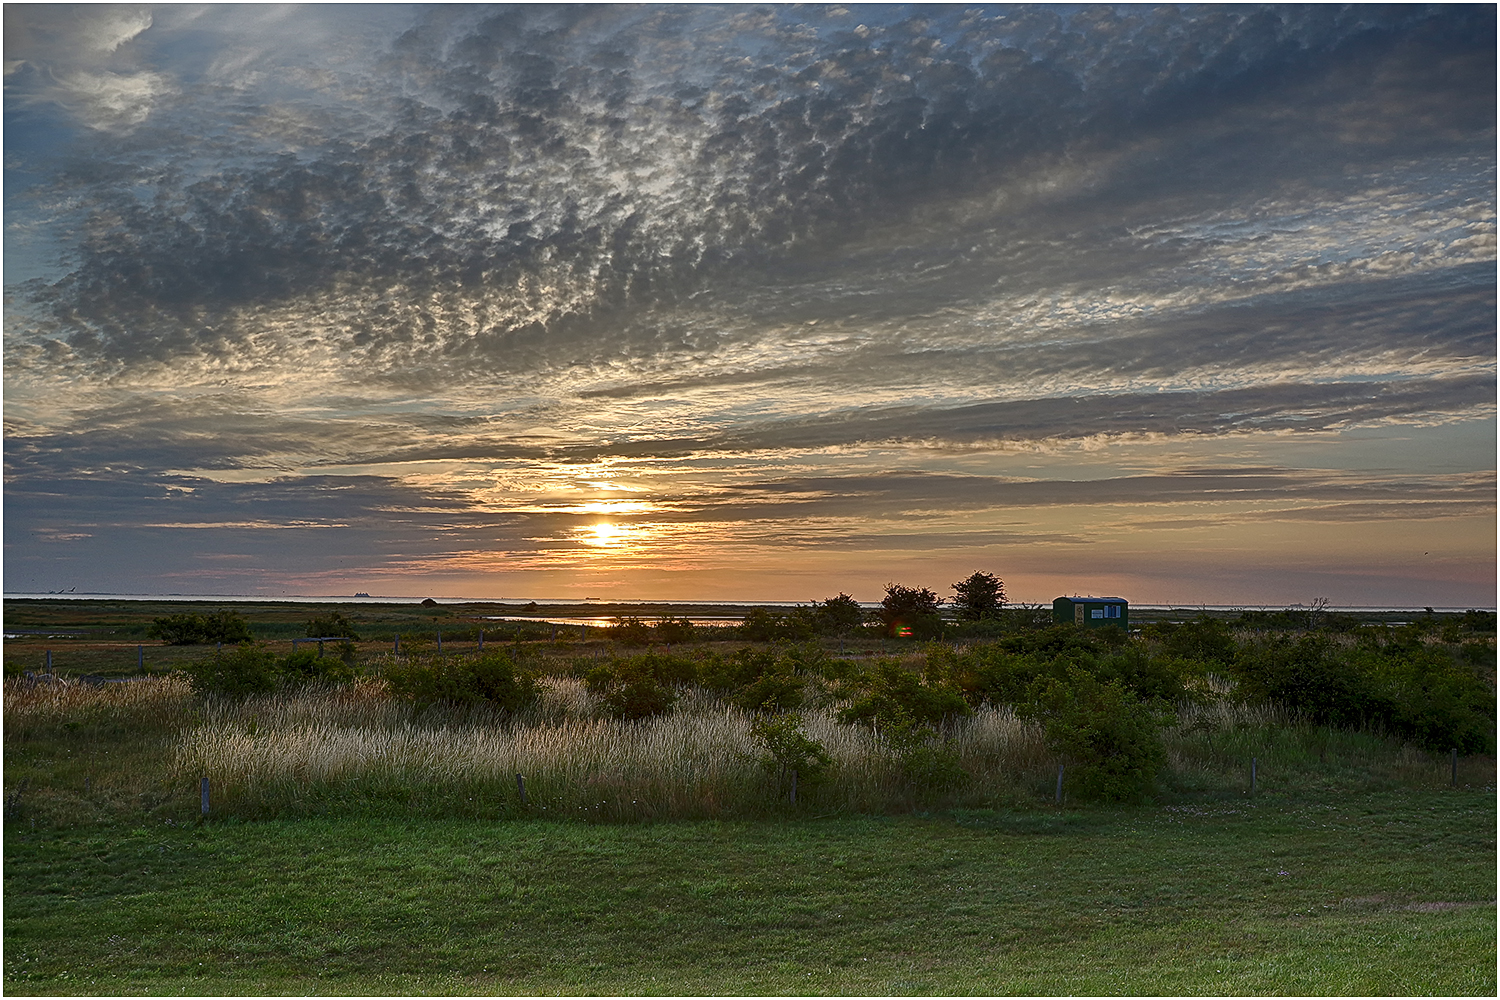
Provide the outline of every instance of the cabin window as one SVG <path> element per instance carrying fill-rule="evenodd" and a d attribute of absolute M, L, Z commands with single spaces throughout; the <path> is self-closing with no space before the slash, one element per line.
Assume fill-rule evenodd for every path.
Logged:
<path fill-rule="evenodd" d="M 1101 608 L 1095 608 L 1090 610 L 1090 617 L 1094 619 L 1100 619 L 1105 617 L 1105 609 Z"/>

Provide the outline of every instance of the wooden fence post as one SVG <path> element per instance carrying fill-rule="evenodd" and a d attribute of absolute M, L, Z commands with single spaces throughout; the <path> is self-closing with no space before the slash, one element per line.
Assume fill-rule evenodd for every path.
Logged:
<path fill-rule="evenodd" d="M 1059 764 L 1056 783 L 1055 799 L 1055 803 L 1060 806 L 1062 804 L 1063 788 L 1064 764 Z"/>
<path fill-rule="evenodd" d="M 1252 757 L 1252 763 L 1250 777 L 1250 791 L 1252 795 L 1256 793 L 1257 781 L 1257 766 L 1258 762 L 1257 758 Z"/>
<path fill-rule="evenodd" d="M 201 816 L 208 817 L 210 810 L 210 784 L 208 776 L 204 776 L 201 780 L 201 785 L 200 789 L 201 797 Z"/>
<path fill-rule="evenodd" d="M 1457 767 L 1458 765 L 1458 753 L 1457 748 L 1453 748 L 1451 752 L 1451 787 L 1457 787 L 1458 783 Z"/>
<path fill-rule="evenodd" d="M 517 773 L 516 778 L 520 802 L 523 807 L 527 805 L 527 796 L 523 774 Z"/>

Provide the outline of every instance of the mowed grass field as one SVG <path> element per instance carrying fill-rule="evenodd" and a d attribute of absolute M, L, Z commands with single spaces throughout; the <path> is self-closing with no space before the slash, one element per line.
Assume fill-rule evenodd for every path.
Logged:
<path fill-rule="evenodd" d="M 1396 994 L 1495 995 L 1495 789 L 1478 789 L 1376 791 L 1341 797 L 1268 796 L 1197 804 L 1069 811 L 956 811 L 933 815 L 623 824 L 358 818 L 34 830 L 12 823 L 5 839 L 5 992 L 21 994 L 840 994 Z"/>

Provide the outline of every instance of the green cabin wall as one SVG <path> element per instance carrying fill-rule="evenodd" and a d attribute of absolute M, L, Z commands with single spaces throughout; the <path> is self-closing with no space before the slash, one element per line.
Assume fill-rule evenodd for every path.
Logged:
<path fill-rule="evenodd" d="M 1122 599 L 1099 600 L 1082 598 L 1059 598 L 1054 601 L 1053 608 L 1054 621 L 1061 624 L 1080 624 L 1084 627 L 1093 628 L 1116 626 L 1129 631 L 1129 602 Z M 1119 618 L 1092 618 L 1088 612 L 1094 608 L 1102 608 L 1108 605 L 1118 605 L 1121 609 Z M 1083 617 L 1078 616 L 1081 607 Z"/>

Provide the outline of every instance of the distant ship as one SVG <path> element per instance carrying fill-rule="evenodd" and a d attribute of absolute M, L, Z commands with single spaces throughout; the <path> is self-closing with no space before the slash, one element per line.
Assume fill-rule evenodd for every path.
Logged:
<path fill-rule="evenodd" d="M 356 598 L 369 598 L 371 595 L 365 592 L 356 592 L 353 596 Z"/>

